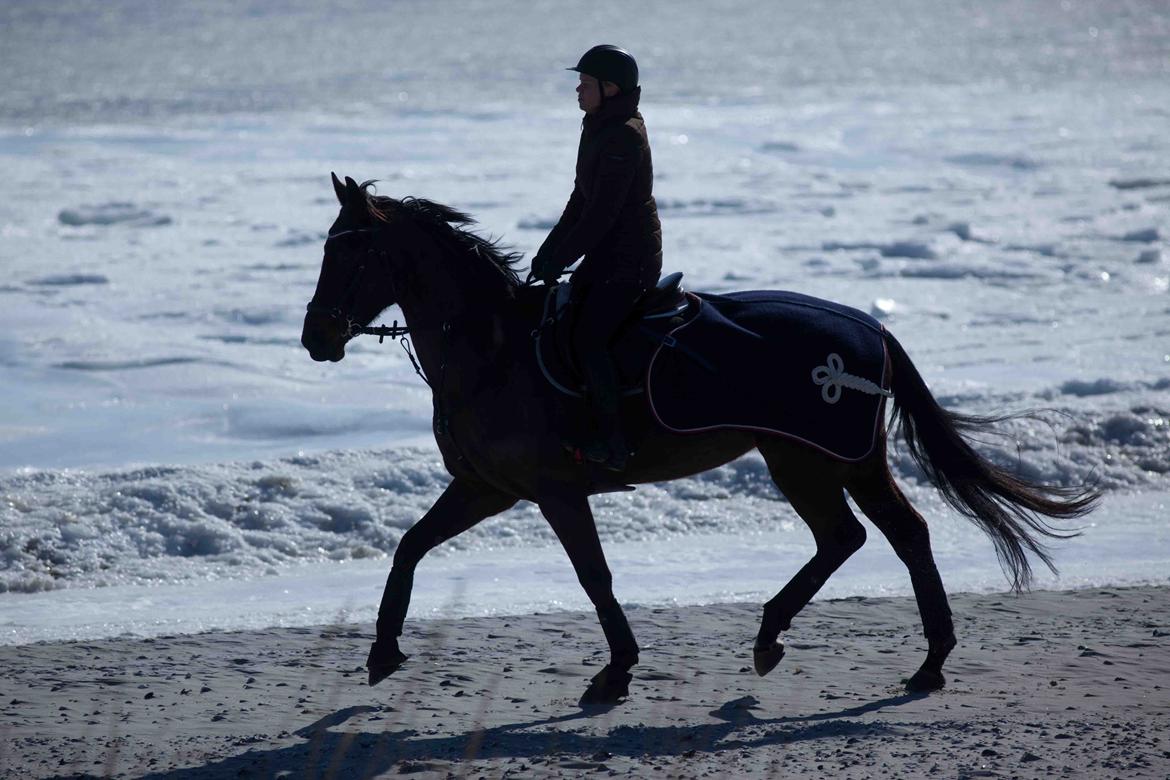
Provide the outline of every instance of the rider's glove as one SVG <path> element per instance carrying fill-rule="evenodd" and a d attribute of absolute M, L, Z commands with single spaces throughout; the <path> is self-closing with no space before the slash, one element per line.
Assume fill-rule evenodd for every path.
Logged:
<path fill-rule="evenodd" d="M 554 284 L 559 277 L 561 269 L 557 267 L 550 257 L 538 254 L 533 260 L 531 268 L 531 273 L 533 277 L 542 281 L 547 285 Z"/>

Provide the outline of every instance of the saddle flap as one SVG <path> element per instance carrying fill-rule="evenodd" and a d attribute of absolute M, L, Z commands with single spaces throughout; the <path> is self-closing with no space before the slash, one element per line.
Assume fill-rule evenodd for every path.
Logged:
<path fill-rule="evenodd" d="M 677 327 L 676 317 L 689 318 L 694 312 L 687 310 L 694 308 L 681 287 L 682 274 L 676 272 L 664 277 L 652 291 L 644 295 L 614 339 L 611 351 L 620 380 L 622 395 L 638 394 L 644 391 L 645 370 L 651 355 L 670 329 Z M 539 325 L 533 332 L 537 362 L 545 378 L 562 393 L 580 397 L 583 379 L 573 349 L 571 336 L 574 316 L 571 284 L 567 280 L 551 288 L 546 296 L 544 311 Z"/>

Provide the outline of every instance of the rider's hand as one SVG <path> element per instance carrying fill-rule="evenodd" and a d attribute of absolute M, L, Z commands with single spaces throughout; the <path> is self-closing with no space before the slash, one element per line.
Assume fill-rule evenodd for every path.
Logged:
<path fill-rule="evenodd" d="M 531 275 L 548 285 L 554 284 L 559 277 L 560 269 L 556 268 L 554 264 L 548 256 L 538 254 L 533 260 L 531 268 Z"/>

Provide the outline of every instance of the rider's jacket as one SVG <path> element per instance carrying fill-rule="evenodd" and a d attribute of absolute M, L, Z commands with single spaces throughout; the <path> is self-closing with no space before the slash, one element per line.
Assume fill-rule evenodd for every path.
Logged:
<path fill-rule="evenodd" d="M 640 87 L 628 93 L 609 98 L 599 111 L 585 116 L 578 152 L 574 190 L 561 217 L 540 248 L 538 255 L 550 257 L 555 267 L 563 269 L 584 255 L 584 260 L 573 276 L 574 283 L 593 284 L 612 277 L 636 278 L 647 288 L 658 280 L 662 263 L 661 227 L 652 190 L 653 174 L 650 148 L 643 118 L 638 111 Z"/>

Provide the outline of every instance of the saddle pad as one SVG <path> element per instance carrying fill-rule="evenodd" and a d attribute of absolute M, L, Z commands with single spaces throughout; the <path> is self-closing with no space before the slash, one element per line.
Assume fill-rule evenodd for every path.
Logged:
<path fill-rule="evenodd" d="M 670 333 L 685 350 L 671 347 L 670 339 L 657 349 L 648 367 L 647 398 L 656 420 L 668 430 L 683 433 L 732 428 L 771 433 L 806 443 L 840 460 L 853 461 L 865 458 L 873 449 L 880 426 L 884 398 L 889 396 L 883 325 L 861 311 L 828 301 L 785 291 L 752 291 L 721 295 L 697 294 L 701 302 L 699 315 Z"/>

